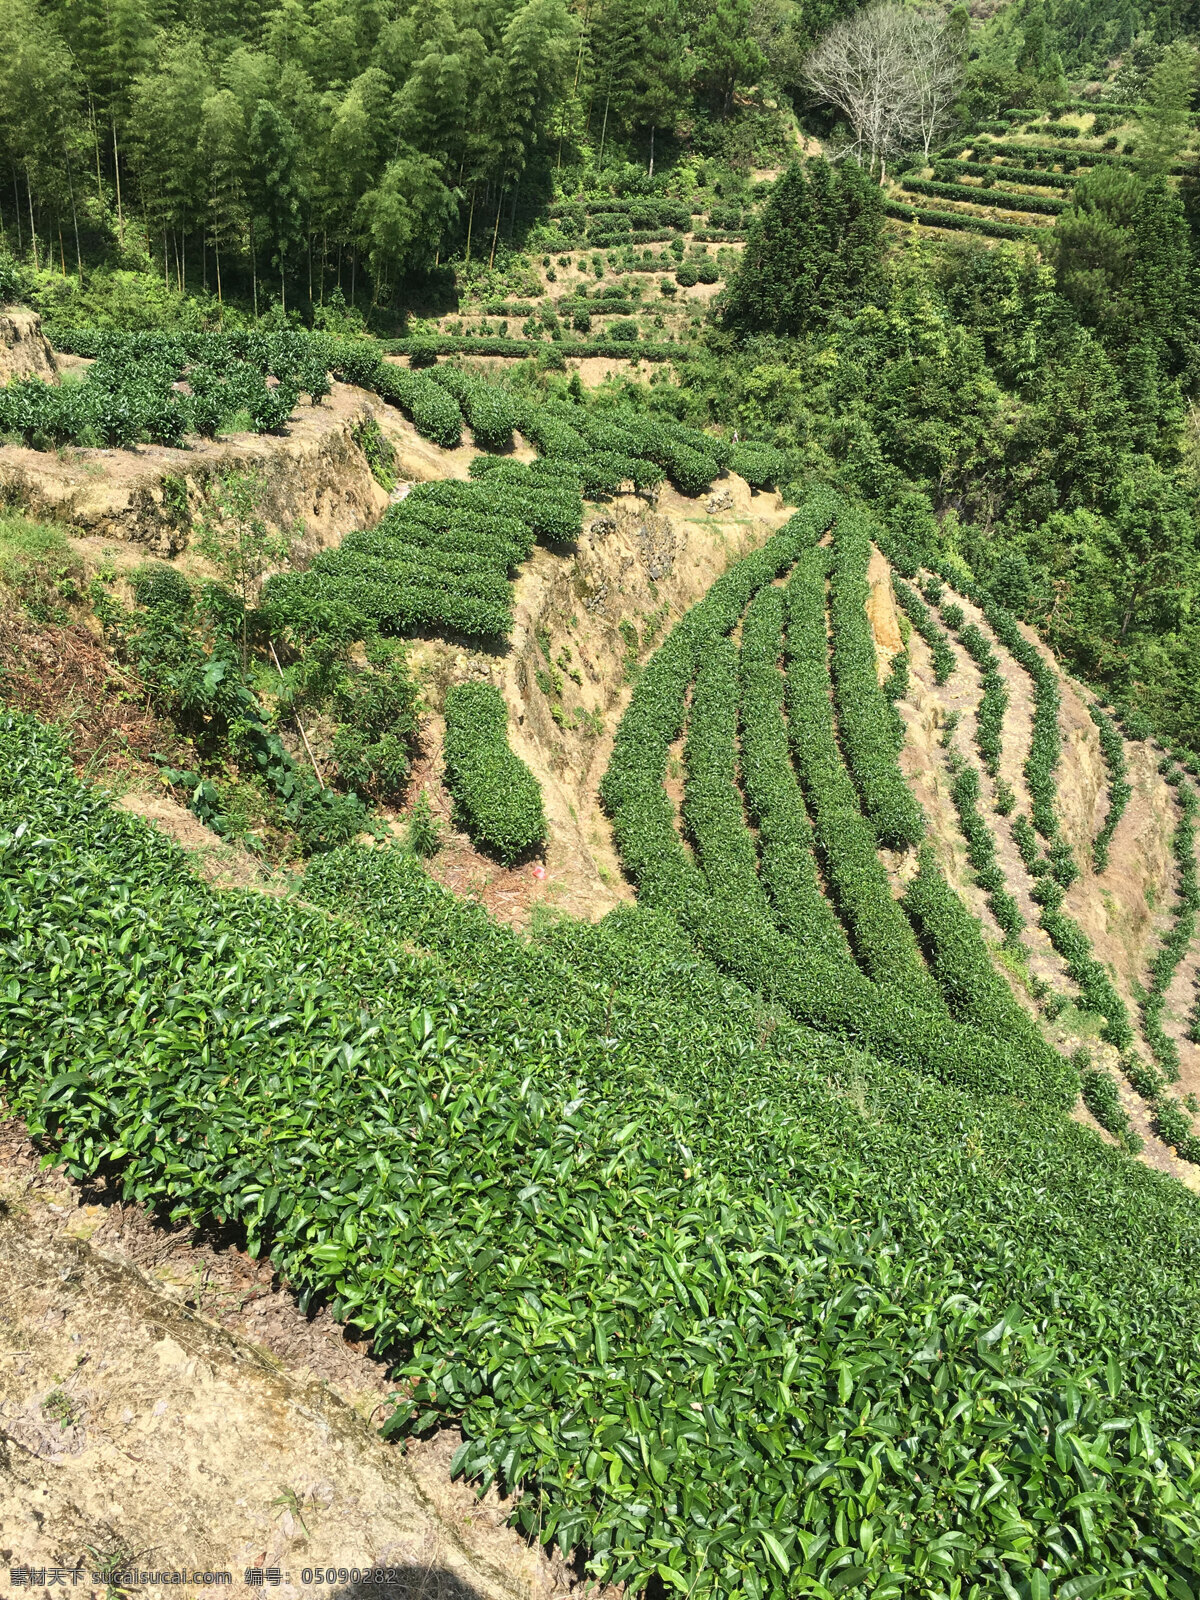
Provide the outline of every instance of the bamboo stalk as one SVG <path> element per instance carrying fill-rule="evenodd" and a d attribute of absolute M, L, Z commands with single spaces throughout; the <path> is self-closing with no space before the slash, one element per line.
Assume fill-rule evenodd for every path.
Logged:
<path fill-rule="evenodd" d="M 327 786 L 312 750 L 300 716 L 293 710 L 292 714 L 302 739 L 304 746 L 319 782 L 323 789 Z M 284 676 L 282 668 L 279 662 L 274 643 L 270 642 L 271 655 L 282 680 Z"/>

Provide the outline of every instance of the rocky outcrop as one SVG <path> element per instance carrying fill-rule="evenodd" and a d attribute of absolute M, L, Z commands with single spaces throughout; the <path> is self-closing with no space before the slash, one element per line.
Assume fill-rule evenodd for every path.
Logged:
<path fill-rule="evenodd" d="M 38 377 L 55 382 L 58 374 L 54 353 L 43 333 L 40 315 L 33 311 L 12 308 L 0 311 L 0 385 L 17 378 Z"/>

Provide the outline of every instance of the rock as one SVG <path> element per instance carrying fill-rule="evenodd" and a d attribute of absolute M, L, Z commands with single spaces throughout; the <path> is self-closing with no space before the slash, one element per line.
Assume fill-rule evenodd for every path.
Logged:
<path fill-rule="evenodd" d="M 673 571 L 678 538 L 674 525 L 668 517 L 649 515 L 638 528 L 635 535 L 648 577 L 656 582 L 669 575 Z"/>
<path fill-rule="evenodd" d="M 17 308 L 0 312 L 0 384 L 19 378 L 39 377 L 51 382 L 57 381 L 58 371 L 53 352 L 42 331 L 41 316 L 35 312 Z"/>

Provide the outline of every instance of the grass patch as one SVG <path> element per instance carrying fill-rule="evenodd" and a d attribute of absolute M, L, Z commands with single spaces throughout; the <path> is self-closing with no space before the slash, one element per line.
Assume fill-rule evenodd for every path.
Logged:
<path fill-rule="evenodd" d="M 79 600 L 83 566 L 62 529 L 54 525 L 37 522 L 20 513 L 0 514 L 0 583 L 22 602 L 35 621 L 63 623 L 69 619 L 63 603 Z"/>

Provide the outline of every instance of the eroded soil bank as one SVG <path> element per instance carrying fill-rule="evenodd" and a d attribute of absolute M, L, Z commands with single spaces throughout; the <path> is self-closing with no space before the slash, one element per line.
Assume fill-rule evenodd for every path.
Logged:
<path fill-rule="evenodd" d="M 55 1171 L 45 1172 L 17 1123 L 0 1123 L 0 1564 L 85 1572 L 114 1564 L 156 1570 L 226 1570 L 234 1580 L 220 1592 L 263 1592 L 244 1581 L 245 1569 L 279 1569 L 281 1595 L 312 1595 L 301 1574 L 309 1567 L 396 1569 L 393 1583 L 335 1582 L 333 1591 L 450 1600 L 564 1600 L 576 1575 L 505 1525 L 511 1504 L 449 1479 L 455 1432 L 403 1449 L 380 1440 L 377 1427 L 390 1411 L 386 1370 L 348 1340 L 326 1311 L 305 1316 L 264 1265 L 228 1244 L 164 1227 L 101 1189 L 85 1192 Z M 105 1585 L 66 1577 L 74 1593 L 105 1596 Z"/>

